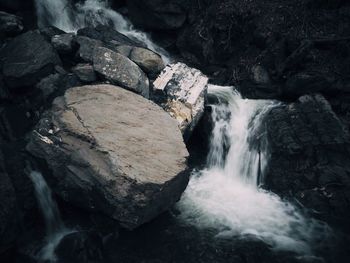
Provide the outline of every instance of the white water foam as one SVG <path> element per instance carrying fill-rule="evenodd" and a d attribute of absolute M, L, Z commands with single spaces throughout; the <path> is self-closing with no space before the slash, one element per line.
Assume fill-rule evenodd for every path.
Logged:
<path fill-rule="evenodd" d="M 169 64 L 171 60 L 169 54 L 162 48 L 153 42 L 149 36 L 144 32 L 135 29 L 131 23 L 127 19 L 117 12 L 110 8 L 107 0 L 87 0 L 81 3 L 77 3 L 74 7 L 68 0 L 35 0 L 38 18 L 38 23 L 39 27 L 50 25 L 54 26 L 66 32 L 76 32 L 78 29 L 90 26 L 94 27 L 100 24 L 111 26 L 116 30 L 132 39 L 136 39 L 147 46 L 151 50 L 161 55 L 165 64 Z"/>
<path fill-rule="evenodd" d="M 327 227 L 315 220 L 306 218 L 291 204 L 284 201 L 276 195 L 258 187 L 258 174 L 263 172 L 268 160 L 265 150 L 260 148 L 260 155 L 256 148 L 250 147 L 249 136 L 257 127 L 268 110 L 277 104 L 273 102 L 264 100 L 250 100 L 244 99 L 231 87 L 209 86 L 209 93 L 214 95 L 222 102 L 212 106 L 212 117 L 214 124 L 211 140 L 210 151 L 207 162 L 207 168 L 200 171 L 194 171 L 190 180 L 189 184 L 178 205 L 181 212 L 180 219 L 199 228 L 216 229 L 217 237 L 228 238 L 235 236 L 243 237 L 252 235 L 270 245 L 272 249 L 290 251 L 306 255 L 312 255 L 312 244 L 317 238 L 317 233 L 323 233 Z M 229 148 L 228 152 L 224 148 Z"/>

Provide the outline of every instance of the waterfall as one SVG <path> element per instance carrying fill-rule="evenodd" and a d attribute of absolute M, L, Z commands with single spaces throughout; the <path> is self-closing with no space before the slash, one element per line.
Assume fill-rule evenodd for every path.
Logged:
<path fill-rule="evenodd" d="M 117 12 L 110 8 L 107 0 L 86 0 L 81 3 L 79 2 L 74 5 L 68 0 L 35 0 L 38 19 L 38 27 L 50 26 L 54 26 L 66 32 L 76 32 L 78 29 L 90 26 L 94 27 L 100 24 L 113 27 L 116 30 L 132 39 L 136 39 L 143 43 L 151 50 L 161 55 L 164 62 L 167 65 L 170 61 L 169 54 L 162 48 L 153 42 L 147 34 L 134 28 L 132 24 L 127 19 Z"/>
<path fill-rule="evenodd" d="M 210 142 L 210 150 L 207 160 L 207 167 L 200 171 L 194 171 L 192 175 L 188 186 L 179 203 L 180 219 L 199 228 L 215 229 L 217 237 L 226 238 L 234 236 L 242 238 L 254 236 L 268 244 L 274 249 L 294 252 L 308 255 L 312 253 L 312 243 L 317 242 L 317 233 L 323 233 L 326 227 L 318 221 L 306 218 L 290 203 L 284 201 L 276 195 L 258 187 L 258 175 L 263 172 L 268 160 L 266 150 L 262 147 L 252 147 L 249 142 L 249 136 L 255 132 L 267 111 L 277 104 L 272 101 L 243 99 L 238 92 L 234 91 L 232 87 L 223 87 L 210 85 L 208 93 L 217 97 L 219 104 L 212 105 L 212 120 L 214 124 Z"/>
<path fill-rule="evenodd" d="M 60 214 L 57 206 L 54 200 L 53 200 L 51 191 L 41 173 L 33 170 L 30 174 L 30 177 L 34 185 L 35 192 L 38 202 L 39 206 L 44 218 L 46 227 L 46 244 L 41 250 L 38 255 L 39 259 L 47 262 L 52 262 L 56 261 L 56 258 L 54 252 L 55 249 L 61 240 L 64 236 L 71 232 L 66 229 L 60 217 Z"/>

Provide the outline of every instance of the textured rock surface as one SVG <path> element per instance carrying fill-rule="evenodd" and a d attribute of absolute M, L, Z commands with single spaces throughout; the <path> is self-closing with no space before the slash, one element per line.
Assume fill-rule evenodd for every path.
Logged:
<path fill-rule="evenodd" d="M 131 50 L 129 58 L 133 61 L 138 65 L 139 65 L 142 70 L 151 75 L 154 76 L 160 73 L 162 69 L 164 69 L 165 66 L 161 56 L 150 50 L 143 48 L 135 47 Z"/>
<path fill-rule="evenodd" d="M 140 96 L 116 86 L 108 85 L 98 85 L 94 86 L 86 86 L 69 89 L 64 96 L 56 99 L 52 108 L 41 121 L 33 133 L 27 149 L 34 155 L 45 160 L 53 173 L 52 184 L 53 189 L 66 201 L 90 211 L 102 213 L 120 221 L 125 227 L 133 228 L 150 220 L 168 208 L 176 202 L 187 185 L 188 179 L 186 160 L 188 154 L 176 122 L 158 106 Z"/>
<path fill-rule="evenodd" d="M 78 46 L 78 50 L 76 54 L 77 58 L 83 61 L 88 62 L 92 62 L 93 58 L 93 52 L 95 48 L 103 46 L 103 44 L 101 41 L 93 39 L 83 36 L 78 36 L 75 38 L 75 42 L 76 42 Z"/>
<path fill-rule="evenodd" d="M 67 34 L 56 35 L 52 37 L 51 42 L 53 46 L 59 53 L 64 54 L 68 54 L 72 52 L 73 52 L 76 43 L 74 41 L 75 34 L 73 33 L 65 33 Z"/>
<path fill-rule="evenodd" d="M 266 124 L 270 150 L 269 168 L 266 177 L 266 185 L 278 194 L 295 196 L 298 201 L 315 212 L 319 216 L 327 220 L 339 220 L 344 223 L 348 220 L 350 208 L 350 139 L 348 131 L 344 128 L 326 100 L 320 95 L 306 96 L 302 97 L 295 103 L 274 108 L 266 117 Z"/>
<path fill-rule="evenodd" d="M 77 76 L 81 81 L 88 83 L 96 81 L 97 77 L 95 72 L 93 66 L 89 64 L 77 64 L 72 70 Z"/>
<path fill-rule="evenodd" d="M 34 84 L 44 77 L 53 72 L 56 64 L 61 64 L 61 61 L 53 47 L 38 33 L 34 31 L 30 31 L 15 38 L 6 45 L 0 52 L 2 64 L 2 68 L 4 79 L 7 85 L 14 88 L 22 86 L 29 86 Z"/>
<path fill-rule="evenodd" d="M 1 34 L 8 35 L 15 35 L 21 32 L 23 29 L 24 28 L 22 22 L 21 18 L 11 14 L 9 14 L 5 12 L 0 11 L 0 36 Z"/>
<path fill-rule="evenodd" d="M 96 71 L 106 79 L 112 83 L 118 85 L 120 85 L 125 88 L 140 94 L 148 99 L 149 95 L 149 82 L 147 77 L 143 71 L 132 61 L 126 57 L 120 54 L 106 48 L 100 47 L 94 50 L 93 57 L 93 66 Z"/>
<path fill-rule="evenodd" d="M 207 91 L 208 78 L 198 70 L 190 67 L 182 63 L 169 64 L 153 83 L 155 92 L 165 97 L 164 107 L 170 114 L 173 117 L 177 120 L 180 128 L 184 136 L 185 140 L 187 140 L 203 113 L 204 109 L 205 95 Z"/>

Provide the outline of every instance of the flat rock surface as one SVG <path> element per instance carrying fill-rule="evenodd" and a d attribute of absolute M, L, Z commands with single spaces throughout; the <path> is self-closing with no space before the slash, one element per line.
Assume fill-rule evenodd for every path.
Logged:
<path fill-rule="evenodd" d="M 40 122 L 33 134 L 27 149 L 34 155 L 47 161 L 49 167 L 53 172 L 52 185 L 54 189 L 63 199 L 76 205 L 92 211 L 100 212 L 119 220 L 125 227 L 132 228 L 150 220 L 174 204 L 179 198 L 187 184 L 188 176 L 186 162 L 188 153 L 177 124 L 162 108 L 138 95 L 116 86 L 108 85 L 97 85 L 72 88 L 67 91 L 64 97 L 60 97 L 55 100 L 53 107 Z"/>

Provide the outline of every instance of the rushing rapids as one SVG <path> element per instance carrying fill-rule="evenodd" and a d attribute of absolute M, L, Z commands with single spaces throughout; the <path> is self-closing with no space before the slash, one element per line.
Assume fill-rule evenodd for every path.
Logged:
<path fill-rule="evenodd" d="M 210 142 L 210 150 L 207 160 L 207 167 L 200 171 L 194 171 L 188 187 L 179 204 L 181 212 L 180 219 L 201 228 L 211 228 L 217 230 L 217 236 L 226 238 L 236 236 L 241 237 L 254 236 L 262 240 L 277 250 L 293 251 L 305 255 L 310 255 L 312 251 L 312 245 L 318 238 L 317 233 L 323 233 L 326 228 L 318 221 L 306 218 L 290 203 L 284 201 L 276 195 L 259 188 L 259 174 L 263 174 L 265 168 L 268 161 L 268 156 L 265 147 L 252 147 L 249 142 L 249 137 L 259 125 L 265 113 L 277 104 L 271 101 L 243 99 L 240 95 L 230 87 L 210 86 L 208 92 L 218 98 L 219 103 L 212 106 L 212 120 L 214 124 Z"/>
<path fill-rule="evenodd" d="M 147 34 L 134 28 L 130 22 L 120 14 L 109 7 L 108 1 L 104 0 L 87 0 L 81 3 L 78 3 L 74 6 L 70 1 L 64 0 L 35 0 L 38 19 L 38 26 L 43 27 L 48 25 L 56 27 L 66 32 L 76 32 L 78 29 L 90 26 L 94 27 L 101 24 L 111 26 L 121 33 L 133 39 L 136 39 L 143 43 L 151 50 L 160 54 L 166 64 L 170 62 L 169 54 L 162 48 L 153 42 Z"/>

